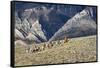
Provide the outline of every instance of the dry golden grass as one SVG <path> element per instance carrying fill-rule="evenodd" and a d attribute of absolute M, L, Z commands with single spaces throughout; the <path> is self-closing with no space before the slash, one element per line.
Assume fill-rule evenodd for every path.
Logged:
<path fill-rule="evenodd" d="M 69 39 L 70 40 L 66 43 L 62 43 L 57 45 L 56 46 L 55 43 L 53 47 L 49 49 L 45 49 L 45 50 L 33 53 L 25 53 L 25 47 L 21 45 L 15 45 L 15 66 L 19 66 L 30 65 L 34 65 L 47 64 L 51 64 L 66 63 L 70 63 L 81 62 L 85 62 L 96 61 L 96 53 L 97 55 L 96 50 L 96 36 L 87 36 L 89 37 L 84 37 Z M 42 45 L 41 43 L 40 45 Z"/>

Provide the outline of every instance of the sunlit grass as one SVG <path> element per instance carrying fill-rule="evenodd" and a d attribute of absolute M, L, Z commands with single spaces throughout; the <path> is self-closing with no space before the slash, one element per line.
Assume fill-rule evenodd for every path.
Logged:
<path fill-rule="evenodd" d="M 70 63 L 81 62 L 85 62 L 96 61 L 96 36 L 87 36 L 89 37 L 84 37 L 69 39 L 69 41 L 65 43 L 62 43 L 57 45 L 53 44 L 55 45 L 50 49 L 45 49 L 45 50 L 33 53 L 25 53 L 25 47 L 21 45 L 16 45 L 15 48 L 15 64 L 16 66 L 31 65 L 47 64 L 51 64 L 64 63 Z M 41 43 L 40 45 L 42 45 Z"/>

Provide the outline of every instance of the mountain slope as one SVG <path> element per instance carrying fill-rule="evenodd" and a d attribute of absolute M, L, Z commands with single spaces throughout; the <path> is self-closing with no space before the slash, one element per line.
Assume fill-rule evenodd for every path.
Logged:
<path fill-rule="evenodd" d="M 59 39 L 63 39 L 65 37 L 76 37 L 81 36 L 92 35 L 96 34 L 96 23 L 91 17 L 91 12 L 90 14 L 91 9 L 92 8 L 88 7 L 82 11 L 79 13 L 78 13 L 73 17 L 67 21 L 64 25 L 65 26 L 63 26 L 53 35 L 55 36 L 51 36 L 53 37 L 48 41 L 51 41 Z"/>
<path fill-rule="evenodd" d="M 25 4 L 21 5 L 21 4 L 16 3 L 17 6 L 16 7 L 16 18 L 19 23 L 19 18 L 22 24 L 23 22 L 23 25 L 25 25 L 27 26 L 23 28 L 26 34 L 24 35 L 28 34 L 26 33 L 28 29 L 29 32 L 31 28 L 29 27 L 32 27 L 32 23 L 33 25 L 35 21 L 38 20 L 39 22 L 40 25 L 41 23 L 42 29 L 41 27 L 43 34 L 44 32 L 46 39 L 47 37 L 47 40 L 50 39 L 58 29 L 62 27 L 69 18 L 73 16 L 78 12 L 79 12 L 85 8 L 85 6 L 75 6 L 61 5 L 49 5 L 49 4 L 47 5 L 43 4 L 43 5 L 41 4 L 40 6 L 33 4 L 35 5 Z M 23 5 L 28 5 L 27 6 L 26 9 Z M 17 28 L 19 28 L 19 26 L 17 22 L 16 22 L 18 26 Z M 19 6 L 19 4 L 21 6 L 20 8 Z M 25 21 L 27 23 L 24 23 Z M 43 41 L 47 41 L 45 40 L 43 40 Z M 70 12 L 73 11 L 75 12 Z M 22 26 L 21 23 L 20 25 Z"/>
<path fill-rule="evenodd" d="M 67 30 L 68 37 L 71 36 L 73 37 L 77 35 L 78 34 L 83 34 L 83 31 L 85 35 L 88 35 L 86 31 L 85 33 L 85 30 L 88 31 L 91 31 L 87 28 L 92 29 L 88 27 L 88 25 L 83 27 L 79 25 L 85 25 L 87 24 L 82 24 L 83 21 L 88 22 L 94 22 L 95 19 L 96 21 L 96 14 L 95 14 L 96 12 L 94 7 L 88 8 L 90 7 L 84 6 L 78 6 L 72 5 L 74 6 L 68 5 L 48 5 L 50 4 L 46 5 L 44 4 L 42 5 L 33 5 L 35 6 L 27 5 L 26 9 L 24 6 L 23 8 L 21 7 L 16 8 L 15 15 L 15 29 L 17 30 L 23 35 L 24 39 L 25 40 L 30 41 L 34 40 L 40 42 L 42 42 L 50 40 L 52 37 L 53 39 L 54 33 L 56 36 L 56 34 L 60 36 L 61 33 L 56 31 L 60 31 L 63 32 L 62 35 L 62 39 L 64 35 L 63 34 L 66 33 L 66 30 Z M 68 21 L 72 23 L 67 24 L 61 29 L 61 28 L 66 22 L 67 21 Z M 83 13 L 78 13 L 85 9 L 87 7 L 86 11 L 83 11 Z M 16 38 L 19 36 L 19 38 L 23 38 L 21 37 L 23 36 L 17 35 Z M 72 19 L 72 17 L 75 18 L 71 21 L 68 19 Z M 92 30 L 89 35 L 92 34 Z M 85 29 L 84 30 L 80 30 L 82 29 Z M 74 17 L 73 17 L 74 15 L 76 16 Z M 65 31 L 64 29 L 66 28 L 66 29 Z M 30 6 L 32 7 L 27 7 Z M 20 8 L 22 9 L 17 9 Z M 80 27 L 81 29 L 79 30 Z M 79 35 L 82 36 L 84 35 Z M 38 40 L 35 39 L 37 38 Z M 76 15 L 74 14 L 78 14 Z M 64 31 L 62 31 L 63 29 Z M 17 34 L 19 33 L 15 33 Z"/>

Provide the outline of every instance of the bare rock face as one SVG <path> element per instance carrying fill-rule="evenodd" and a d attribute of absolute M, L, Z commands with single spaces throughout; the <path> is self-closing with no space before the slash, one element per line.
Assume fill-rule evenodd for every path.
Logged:
<path fill-rule="evenodd" d="M 28 15 L 30 15 L 31 12 L 32 14 L 32 10 L 28 9 L 23 12 L 25 13 L 23 13 L 21 18 L 19 18 L 17 12 L 15 14 L 15 38 L 16 38 L 27 41 L 30 42 L 28 41 L 38 42 L 47 41 L 46 37 L 42 29 L 41 25 L 38 20 L 38 18 L 34 17 L 37 19 L 33 19 L 29 18 L 32 17 Z"/>
<path fill-rule="evenodd" d="M 36 21 L 33 25 L 32 23 L 32 27 L 31 30 L 33 34 L 41 38 L 42 40 L 47 41 L 46 37 L 43 31 L 42 32 L 42 28 L 41 23 L 40 25 L 38 20 L 36 20 Z"/>
<path fill-rule="evenodd" d="M 18 39 L 25 39 L 25 38 L 21 32 L 19 30 L 15 29 L 15 38 Z"/>

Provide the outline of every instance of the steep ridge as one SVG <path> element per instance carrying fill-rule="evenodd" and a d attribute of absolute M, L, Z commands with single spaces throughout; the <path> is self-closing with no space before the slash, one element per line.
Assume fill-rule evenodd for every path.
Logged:
<path fill-rule="evenodd" d="M 64 25 L 65 26 L 63 26 L 53 35 L 55 36 L 51 36 L 53 37 L 48 41 L 51 41 L 59 39 L 63 39 L 65 37 L 76 37 L 81 36 L 92 35 L 96 34 L 96 23 L 91 17 L 92 13 L 91 15 L 92 12 L 91 7 L 88 7 L 82 11 L 79 13 L 78 13 L 73 17 L 67 21 Z"/>

